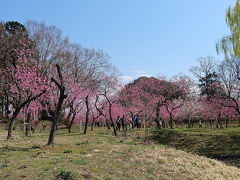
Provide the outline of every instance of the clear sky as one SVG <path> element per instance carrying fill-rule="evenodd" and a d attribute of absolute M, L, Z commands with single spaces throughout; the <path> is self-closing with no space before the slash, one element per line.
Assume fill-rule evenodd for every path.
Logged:
<path fill-rule="evenodd" d="M 18 21 L 22 23 L 29 19 L 44 22 L 48 25 L 55 25 L 63 31 L 64 36 L 68 36 L 71 42 L 76 42 L 85 47 L 100 49 L 107 53 L 111 56 L 111 63 L 116 66 L 121 74 L 127 81 L 142 75 L 154 76 L 160 74 L 169 77 L 179 73 L 189 74 L 189 68 L 196 63 L 196 59 L 200 56 L 213 56 L 220 61 L 224 57 L 216 55 L 215 44 L 223 35 L 230 33 L 225 22 L 225 12 L 229 5 L 234 5 L 235 0 L 37 0 L 0 0 L 0 20 L 5 21 Z"/>

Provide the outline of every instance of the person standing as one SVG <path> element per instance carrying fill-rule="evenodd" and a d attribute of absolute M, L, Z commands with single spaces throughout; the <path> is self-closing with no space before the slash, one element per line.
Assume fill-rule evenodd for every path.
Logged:
<path fill-rule="evenodd" d="M 121 119 L 121 125 L 124 132 L 125 125 L 124 118 L 124 115 Z"/>
<path fill-rule="evenodd" d="M 200 118 L 199 123 L 199 128 L 202 128 L 202 123 Z"/>
<path fill-rule="evenodd" d="M 117 130 L 121 131 L 120 130 L 121 124 L 120 120 L 121 121 L 119 116 L 118 116 L 116 121 L 117 125 Z"/>
<path fill-rule="evenodd" d="M 129 129 L 133 129 L 133 122 L 131 116 L 129 119 Z"/>
<path fill-rule="evenodd" d="M 139 116 L 137 116 L 136 121 L 137 128 L 141 128 L 141 121 Z"/>

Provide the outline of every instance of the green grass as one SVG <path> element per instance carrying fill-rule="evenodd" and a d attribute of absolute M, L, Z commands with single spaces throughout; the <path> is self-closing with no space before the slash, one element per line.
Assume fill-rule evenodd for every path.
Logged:
<path fill-rule="evenodd" d="M 196 155 L 155 143 L 146 143 L 142 141 L 144 133 L 143 130 L 137 130 L 128 131 L 125 136 L 121 131 L 117 137 L 112 136 L 112 131 L 105 128 L 95 128 L 94 131 L 88 131 L 87 135 L 79 134 L 77 127 L 70 135 L 66 129 L 57 130 L 55 138 L 55 144 L 52 146 L 46 146 L 49 130 L 33 133 L 31 138 L 23 136 L 23 132 L 18 130 L 13 132 L 13 139 L 9 141 L 6 140 L 7 131 L 0 128 L 0 179 L 69 179 L 125 179 L 178 179 L 238 179 L 240 176 L 239 168 L 228 166 L 221 162 Z M 176 132 L 176 129 L 171 132 Z"/>
<path fill-rule="evenodd" d="M 158 130 L 152 130 L 153 135 L 152 140 L 158 143 L 170 146 L 190 152 L 221 160 L 229 164 L 234 165 L 240 167 L 240 128 L 233 128 L 215 129 L 216 130 L 205 128 L 194 128 L 190 129 L 186 128 L 164 129 Z"/>

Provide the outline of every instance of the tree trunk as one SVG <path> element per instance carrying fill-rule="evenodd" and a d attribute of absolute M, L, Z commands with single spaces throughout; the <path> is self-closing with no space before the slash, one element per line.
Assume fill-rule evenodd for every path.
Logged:
<path fill-rule="evenodd" d="M 68 128 L 68 132 L 71 133 L 71 128 L 73 123 L 75 119 L 76 114 L 74 113 L 73 112 L 73 116 L 70 123 Z"/>
<path fill-rule="evenodd" d="M 148 120 L 150 120 L 146 118 L 148 117 L 144 117 L 144 141 L 147 142 L 148 142 Z"/>
<path fill-rule="evenodd" d="M 124 132 L 125 129 L 125 121 L 124 123 L 125 119 L 124 114 L 121 120 L 121 125 Z"/>
<path fill-rule="evenodd" d="M 155 121 L 157 125 L 157 128 L 160 129 L 161 127 L 158 119 L 156 117 Z"/>
<path fill-rule="evenodd" d="M 108 121 L 106 117 L 105 119 L 106 121 L 106 125 L 109 130 L 110 128 L 110 126 Z"/>
<path fill-rule="evenodd" d="M 2 102 L 1 106 L 2 104 L 1 109 L 1 113 L 2 113 L 1 117 L 4 118 L 4 99 L 2 97 Z"/>
<path fill-rule="evenodd" d="M 132 124 L 132 129 L 134 129 L 135 122 L 135 118 L 133 114 L 131 112 Z"/>
<path fill-rule="evenodd" d="M 240 128 L 240 117 L 239 115 L 238 121 L 238 125 Z"/>
<path fill-rule="evenodd" d="M 88 133 L 87 132 L 87 129 L 89 117 L 89 107 L 88 96 L 87 96 L 85 101 L 86 105 L 86 110 L 87 108 L 86 115 L 86 119 L 84 129 L 84 134 Z"/>
<path fill-rule="evenodd" d="M 9 126 L 8 130 L 8 134 L 7 139 L 13 138 L 12 137 L 13 123 L 15 119 L 20 111 L 20 108 L 16 108 L 16 110 L 14 112 L 12 117 L 11 117 Z"/>
<path fill-rule="evenodd" d="M 25 136 L 28 136 L 28 133 L 30 125 L 30 112 L 27 113 L 27 117 L 26 124 L 27 122 L 25 132 Z M 25 124 L 24 125 L 25 127 Z"/>
<path fill-rule="evenodd" d="M 51 129 L 47 145 L 52 145 L 54 142 L 54 137 L 56 128 L 59 118 L 59 114 L 61 110 L 61 109 L 64 99 L 68 96 L 64 95 L 65 88 L 64 90 L 64 87 L 61 91 L 60 89 L 60 94 L 58 104 L 56 110 L 55 108 L 54 116 L 52 122 Z"/>
<path fill-rule="evenodd" d="M 171 114 L 170 117 L 170 128 L 173 129 L 173 118 Z"/>
<path fill-rule="evenodd" d="M 8 97 L 7 95 L 7 100 L 5 104 L 5 118 L 8 119 L 9 119 L 9 111 L 10 113 L 9 106 Z"/>
<path fill-rule="evenodd" d="M 191 121 L 189 117 L 188 120 L 188 128 L 191 128 Z"/>
<path fill-rule="evenodd" d="M 117 133 L 114 122 L 113 121 L 111 112 L 112 106 L 112 104 L 109 104 L 109 115 L 111 123 L 113 127 L 115 137 L 116 135 L 117 137 Z"/>
<path fill-rule="evenodd" d="M 227 129 L 228 125 L 229 122 L 227 118 L 225 120 L 225 126 Z"/>
<path fill-rule="evenodd" d="M 93 131 L 93 128 L 95 121 L 94 117 L 91 125 L 91 131 Z"/>
<path fill-rule="evenodd" d="M 157 128 L 160 129 L 161 128 L 160 125 L 159 121 L 160 113 L 160 102 L 157 103 L 156 112 L 156 117 L 155 121 L 157 125 Z"/>
<path fill-rule="evenodd" d="M 214 127 L 214 125 L 212 119 L 210 119 L 210 123 L 212 130 Z"/>
<path fill-rule="evenodd" d="M 48 141 L 47 145 L 50 145 L 54 143 L 54 137 L 56 129 L 56 125 L 58 120 L 58 114 L 57 111 L 54 115 L 52 122 L 51 129 Z"/>

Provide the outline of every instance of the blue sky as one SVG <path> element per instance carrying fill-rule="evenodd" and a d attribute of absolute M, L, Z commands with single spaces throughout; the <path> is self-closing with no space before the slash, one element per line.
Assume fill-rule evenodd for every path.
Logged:
<path fill-rule="evenodd" d="M 18 21 L 22 23 L 29 19 L 44 22 L 48 25 L 54 25 L 61 29 L 64 35 L 69 37 L 71 41 L 79 43 L 85 47 L 100 49 L 107 53 L 111 56 L 111 63 L 117 67 L 120 73 L 125 80 L 130 80 L 142 75 L 155 76 L 159 74 L 169 77 L 179 73 L 189 74 L 189 68 L 196 64 L 196 59 L 201 56 L 213 56 L 220 61 L 223 57 L 216 54 L 215 45 L 218 40 L 224 35 L 229 34 L 228 28 L 225 22 L 225 12 L 229 5 L 234 5 L 235 0 L 135 0 L 43 0 L 39 1 L 27 0 L 1 0 L 0 20 L 5 21 Z"/>

